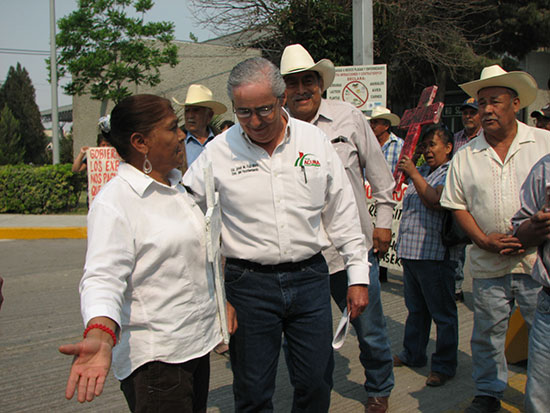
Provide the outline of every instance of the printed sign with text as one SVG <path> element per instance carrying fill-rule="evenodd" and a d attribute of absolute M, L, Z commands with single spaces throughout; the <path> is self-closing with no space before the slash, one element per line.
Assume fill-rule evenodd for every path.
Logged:
<path fill-rule="evenodd" d="M 88 198 L 90 204 L 99 192 L 103 185 L 115 176 L 116 176 L 119 164 L 121 159 L 114 147 L 94 147 L 93 148 L 89 148 L 86 154 L 88 177 Z"/>

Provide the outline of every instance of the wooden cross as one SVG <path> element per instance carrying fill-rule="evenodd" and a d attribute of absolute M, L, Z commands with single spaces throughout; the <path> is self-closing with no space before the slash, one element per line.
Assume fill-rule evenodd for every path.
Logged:
<path fill-rule="evenodd" d="M 222 337 L 225 344 L 229 343 L 229 335 L 227 323 L 226 300 L 224 284 L 224 278 L 222 270 L 220 246 L 222 221 L 221 223 L 221 210 L 219 200 L 219 194 L 215 191 L 212 165 L 209 163 L 203 170 L 204 174 L 207 203 L 207 211 L 205 215 L 207 256 L 208 262 L 213 274 L 215 295 Z"/>
<path fill-rule="evenodd" d="M 438 87 L 434 85 L 426 88 L 422 92 L 417 107 L 405 111 L 398 127 L 401 129 L 408 129 L 400 156 L 399 162 L 405 155 L 412 159 L 421 131 L 422 126 L 439 122 L 444 105 L 442 102 L 432 103 L 437 91 Z M 394 177 L 396 182 L 396 186 L 394 192 L 400 191 L 405 178 L 404 174 L 396 168 L 394 172 Z"/>

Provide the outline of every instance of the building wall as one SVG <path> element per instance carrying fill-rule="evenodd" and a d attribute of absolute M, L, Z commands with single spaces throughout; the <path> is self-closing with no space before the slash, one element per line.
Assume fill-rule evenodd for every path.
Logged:
<path fill-rule="evenodd" d="M 214 99 L 220 101 L 228 107 L 228 111 L 220 117 L 224 119 L 233 119 L 231 108 L 231 103 L 226 91 L 226 84 L 229 73 L 235 65 L 248 58 L 261 55 L 260 50 L 254 49 L 239 48 L 201 43 L 185 42 L 178 42 L 179 51 L 178 55 L 180 63 L 173 68 L 165 66 L 160 69 L 162 81 L 158 86 L 152 87 L 130 85 L 131 93 L 150 93 L 165 97 L 170 100 L 174 96 L 180 103 L 184 101 L 189 85 L 197 83 L 205 85 L 212 90 Z M 99 118 L 110 112 L 114 106 L 113 102 L 102 102 L 90 99 L 88 95 L 73 97 L 73 125 L 74 155 L 76 156 L 82 146 L 95 146 L 98 130 L 97 124 Z M 183 124 L 183 110 L 179 106 L 174 104 L 174 107 Z"/>
<path fill-rule="evenodd" d="M 539 109 L 550 103 L 550 50 L 544 50 L 542 49 L 536 52 L 530 52 L 521 63 L 522 69 L 531 74 L 535 79 L 538 85 L 538 91 L 536 100 L 526 110 L 526 119 L 528 124 L 535 127 L 535 119 L 530 116 L 531 112 Z"/>

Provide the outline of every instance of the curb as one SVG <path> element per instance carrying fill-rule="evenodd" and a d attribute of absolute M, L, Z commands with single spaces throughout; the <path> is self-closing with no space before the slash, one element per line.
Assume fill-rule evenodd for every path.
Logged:
<path fill-rule="evenodd" d="M 87 227 L 5 227 L 0 229 L 0 239 L 58 239 L 62 238 L 79 239 L 87 238 Z"/>

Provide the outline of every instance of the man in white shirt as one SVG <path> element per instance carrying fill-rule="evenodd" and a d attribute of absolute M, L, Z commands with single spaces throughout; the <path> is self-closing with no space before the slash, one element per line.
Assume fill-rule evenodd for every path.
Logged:
<path fill-rule="evenodd" d="M 392 356 L 380 297 L 379 268 L 375 253 L 383 255 L 388 249 L 391 238 L 391 226 L 394 203 L 392 195 L 395 182 L 376 138 L 363 114 L 350 104 L 339 101 L 322 99 L 321 95 L 332 83 L 335 73 L 334 66 L 330 60 L 324 59 L 316 63 L 306 50 L 299 44 L 286 46 L 281 59 L 281 72 L 286 82 L 287 106 L 292 116 L 320 128 L 330 139 L 344 166 L 353 189 L 358 208 L 362 231 L 368 242 L 370 265 L 369 305 L 364 313 L 353 322 L 361 349 L 360 359 L 365 371 L 366 380 L 365 387 L 368 396 L 367 413 L 383 412 L 387 411 L 389 395 L 394 385 Z M 331 295 L 342 311 L 346 306 L 347 279 L 343 261 L 334 248 L 324 251 L 331 275 Z M 374 231 L 368 208 L 364 184 L 365 178 L 369 181 L 376 204 L 377 212 L 376 227 Z"/>
<path fill-rule="evenodd" d="M 337 154 L 322 131 L 312 125 L 290 118 L 283 108 L 286 98 L 284 81 L 276 67 L 264 58 L 251 58 L 235 66 L 228 79 L 228 90 L 239 124 L 224 132 L 208 145 L 186 174 L 183 181 L 193 192 L 196 200 L 204 207 L 205 195 L 203 167 L 212 164 L 215 188 L 219 193 L 222 212 L 222 254 L 226 257 L 225 282 L 227 298 L 237 312 L 239 327 L 230 342 L 230 354 L 234 380 L 235 411 L 273 411 L 272 399 L 282 334 L 286 337 L 295 388 L 293 406 L 298 411 L 325 412 L 329 409 L 333 366 L 331 313 L 328 269 L 320 251 L 330 245 L 329 237 L 344 257 L 350 285 L 347 296 L 348 310 L 355 319 L 368 304 L 368 270 L 366 241 L 362 233 L 353 192 Z"/>
<path fill-rule="evenodd" d="M 533 248 L 525 250 L 520 241 L 511 233 L 511 219 L 520 206 L 520 189 L 531 168 L 542 156 L 550 151 L 550 133 L 541 129 L 532 128 L 516 120 L 516 112 L 533 102 L 537 93 L 536 81 L 526 72 L 506 72 L 498 65 L 483 68 L 480 79 L 460 85 L 467 94 L 477 99 L 482 126 L 482 133 L 455 154 L 452 160 L 440 203 L 443 207 L 454 210 L 454 216 L 474 243 L 470 252 L 470 266 L 473 278 L 474 324 L 471 342 L 473 365 L 473 376 L 476 386 L 476 396 L 466 412 L 497 412 L 500 408 L 500 401 L 507 383 L 507 369 L 504 347 L 509 317 L 515 302 L 519 307 L 528 326 L 532 324 L 540 285 L 529 276 L 537 254 Z"/>

